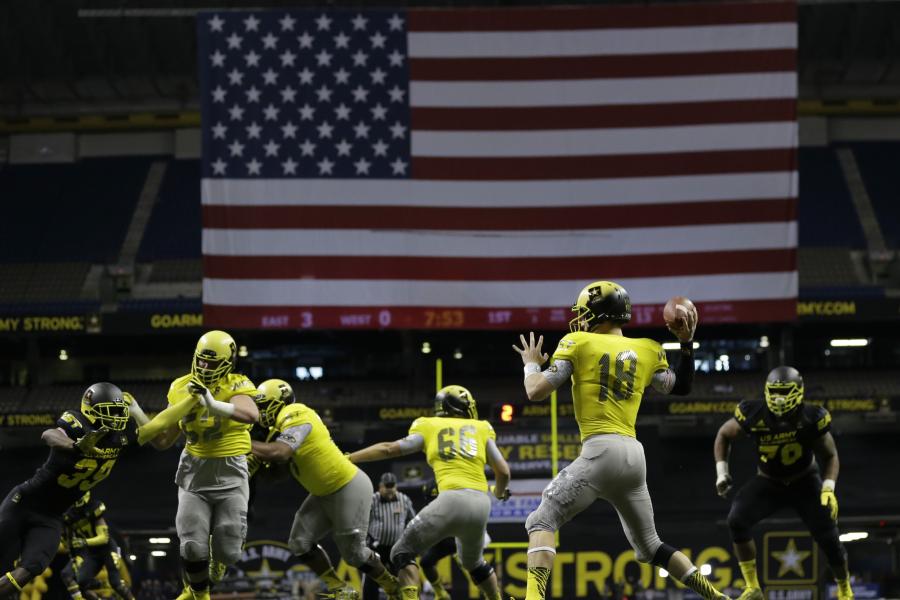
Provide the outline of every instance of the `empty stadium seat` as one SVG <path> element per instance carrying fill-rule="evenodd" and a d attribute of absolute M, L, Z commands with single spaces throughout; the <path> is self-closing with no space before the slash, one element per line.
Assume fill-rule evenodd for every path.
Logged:
<path fill-rule="evenodd" d="M 853 144 L 852 147 L 857 163 L 887 244 L 889 248 L 900 249 L 900 177 L 897 172 L 900 167 L 900 143 L 891 142 Z"/>
<path fill-rule="evenodd" d="M 800 247 L 830 247 L 865 248 L 865 238 L 837 157 L 833 148 L 827 147 L 820 148 L 804 147 L 799 150 L 799 161 L 800 181 L 798 226 L 799 242 Z"/>

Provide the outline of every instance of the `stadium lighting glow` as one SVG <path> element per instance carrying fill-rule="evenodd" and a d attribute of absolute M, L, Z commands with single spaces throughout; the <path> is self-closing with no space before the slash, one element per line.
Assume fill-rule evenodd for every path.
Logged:
<path fill-rule="evenodd" d="M 422 354 L 430 354 L 432 350 L 431 347 L 430 343 L 426 341 L 422 343 L 421 350 Z"/>
<path fill-rule="evenodd" d="M 456 349 L 453 354 L 453 358 L 458 360 L 463 358 L 463 354 L 461 350 L 460 349 Z"/>
<path fill-rule="evenodd" d="M 869 537 L 869 532 L 848 532 L 840 535 L 839 538 L 841 542 L 849 542 L 861 540 L 865 539 Z"/>
<path fill-rule="evenodd" d="M 58 357 L 60 361 L 64 361 L 68 360 L 69 357 L 66 349 L 60 349 Z"/>
<path fill-rule="evenodd" d="M 762 348 L 767 348 L 771 345 L 770 344 L 768 336 L 762 335 L 759 341 L 759 347 Z"/>
<path fill-rule="evenodd" d="M 133 554 L 129 555 L 129 560 L 134 561 L 138 560 L 137 559 L 137 556 Z"/>
<path fill-rule="evenodd" d="M 151 544 L 167 544 L 171 543 L 171 539 L 168 537 L 152 537 L 148 539 Z"/>
<path fill-rule="evenodd" d="M 667 570 L 662 568 L 659 568 L 658 572 L 660 577 L 664 578 L 668 577 L 669 574 Z"/>
<path fill-rule="evenodd" d="M 700 566 L 700 571 L 701 575 L 705 576 L 709 576 L 712 572 L 712 568 L 710 564 L 704 564 Z"/>
<path fill-rule="evenodd" d="M 864 338 L 859 338 L 855 339 L 832 339 L 829 344 L 833 347 L 864 347 L 869 344 L 869 340 Z"/>
<path fill-rule="evenodd" d="M 167 555 L 166 551 L 160 550 L 155 550 L 151 551 L 151 556 L 158 557 L 164 557 Z"/>
<path fill-rule="evenodd" d="M 680 342 L 666 342 L 661 345 L 664 350 L 676 350 L 680 349 Z M 699 342 L 694 341 L 692 345 L 695 350 L 699 348 L 700 345 Z"/>
<path fill-rule="evenodd" d="M 238 350 L 238 356 L 243 358 L 248 356 L 250 354 L 246 345 L 241 345 Z"/>

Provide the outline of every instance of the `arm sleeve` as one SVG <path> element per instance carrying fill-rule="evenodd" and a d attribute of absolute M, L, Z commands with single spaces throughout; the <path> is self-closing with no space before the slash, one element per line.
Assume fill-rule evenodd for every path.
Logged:
<path fill-rule="evenodd" d="M 558 389 L 562 385 L 571 378 L 574 368 L 571 360 L 559 358 L 554 360 L 550 367 L 542 372 L 545 379 L 552 385 L 554 389 Z"/>
<path fill-rule="evenodd" d="M 403 455 L 410 454 L 424 449 L 424 437 L 418 433 L 413 433 L 412 430 L 408 436 L 397 441 Z"/>
<path fill-rule="evenodd" d="M 486 446 L 486 452 L 489 464 L 500 461 L 505 460 L 494 439 L 488 439 Z"/>
<path fill-rule="evenodd" d="M 289 446 L 296 452 L 303 443 L 312 430 L 312 425 L 308 423 L 303 424 L 290 427 L 284 429 L 275 441 L 281 442 Z"/>
<path fill-rule="evenodd" d="M 675 378 L 674 384 L 669 392 L 674 395 L 685 395 L 689 394 L 692 388 L 695 367 L 694 365 L 693 342 L 681 343 L 681 348 L 679 352 L 678 364 L 674 370 Z"/>
<path fill-rule="evenodd" d="M 138 440 L 139 444 L 143 444 L 157 436 L 163 431 L 174 425 L 192 410 L 197 402 L 188 397 L 175 404 L 171 405 L 161 412 L 156 415 L 150 422 L 138 429 Z"/>

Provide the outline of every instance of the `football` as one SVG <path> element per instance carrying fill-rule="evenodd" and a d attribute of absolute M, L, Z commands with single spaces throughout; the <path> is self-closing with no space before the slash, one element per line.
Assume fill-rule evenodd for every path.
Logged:
<path fill-rule="evenodd" d="M 674 325 L 683 319 L 689 311 L 696 313 L 696 308 L 691 300 L 683 296 L 676 296 L 669 299 L 664 308 L 663 312 L 664 320 L 667 325 Z"/>

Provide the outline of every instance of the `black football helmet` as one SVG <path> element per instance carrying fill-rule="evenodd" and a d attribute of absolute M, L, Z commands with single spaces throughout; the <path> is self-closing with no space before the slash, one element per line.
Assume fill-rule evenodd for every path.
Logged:
<path fill-rule="evenodd" d="M 596 281 L 583 288 L 571 309 L 576 315 L 569 323 L 570 332 L 583 331 L 591 331 L 599 322 L 610 321 L 619 325 L 627 323 L 631 318 L 631 303 L 630 298 L 626 290 L 618 284 L 608 281 Z"/>
<path fill-rule="evenodd" d="M 104 428 L 115 431 L 122 431 L 126 428 L 130 414 L 130 410 L 123 393 L 116 385 L 106 382 L 100 382 L 92 385 L 85 391 L 82 397 L 80 410 L 95 427 Z"/>
<path fill-rule="evenodd" d="M 471 393 L 464 387 L 457 385 L 448 385 L 437 392 L 435 399 L 435 416 L 444 417 L 453 417 L 473 419 L 478 419 L 476 402 Z"/>
<path fill-rule="evenodd" d="M 271 379 L 263 382 L 257 388 L 259 394 L 255 400 L 259 413 L 259 421 L 262 426 L 270 428 L 275 426 L 277 416 L 280 411 L 285 405 L 292 404 L 296 401 L 295 393 L 287 382 L 279 379 Z"/>
<path fill-rule="evenodd" d="M 804 390 L 804 385 L 802 377 L 796 368 L 783 365 L 774 369 L 768 374 L 764 390 L 766 404 L 770 412 L 777 417 L 784 417 L 796 409 L 803 400 Z"/>

